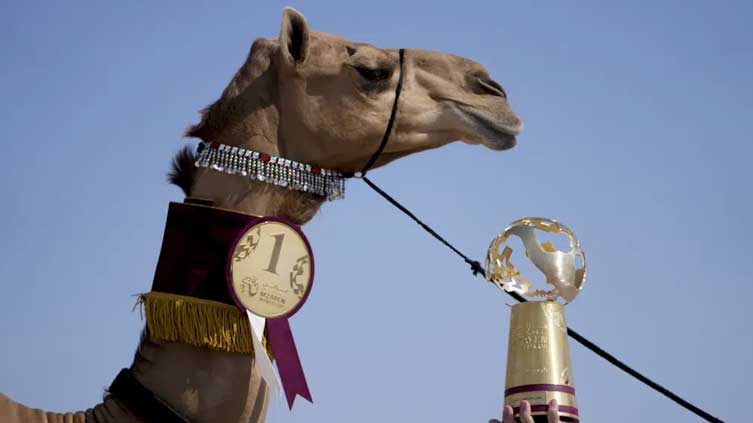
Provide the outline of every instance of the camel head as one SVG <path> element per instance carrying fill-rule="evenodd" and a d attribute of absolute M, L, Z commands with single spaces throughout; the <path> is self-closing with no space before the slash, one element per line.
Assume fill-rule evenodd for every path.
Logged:
<path fill-rule="evenodd" d="M 294 9 L 286 8 L 283 13 L 279 40 L 260 39 L 255 41 L 248 58 L 218 101 L 205 111 L 201 123 L 189 129 L 188 135 L 279 155 L 288 158 L 346 172 L 360 170 L 379 144 L 389 119 L 399 75 L 398 50 L 379 48 L 326 33 L 311 31 L 305 17 Z M 493 150 L 512 148 L 523 125 L 509 105 L 505 90 L 491 78 L 483 66 L 471 60 L 444 53 L 407 48 L 404 61 L 404 84 L 394 131 L 376 167 L 418 151 L 436 148 L 457 140 L 472 144 L 481 144 Z"/>

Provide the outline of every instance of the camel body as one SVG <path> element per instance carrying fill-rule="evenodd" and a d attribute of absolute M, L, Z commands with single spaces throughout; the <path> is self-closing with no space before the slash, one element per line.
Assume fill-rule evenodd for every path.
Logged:
<path fill-rule="evenodd" d="M 185 135 L 212 142 L 254 150 L 343 172 L 358 172 L 378 146 L 391 111 L 398 74 L 398 50 L 380 49 L 365 43 L 358 43 L 330 34 L 310 31 L 306 20 L 298 11 L 285 8 L 279 39 L 256 39 L 246 60 L 217 101 L 203 111 L 201 122 L 189 129 Z M 504 89 L 490 78 L 483 66 L 468 59 L 439 52 L 410 49 L 405 53 L 403 90 L 390 140 L 374 167 L 420 151 L 437 148 L 457 140 L 472 144 L 481 144 L 495 151 L 513 147 L 523 124 L 509 106 Z M 182 343 L 161 341 L 143 334 L 130 369 L 139 382 L 192 422 L 264 422 L 270 394 L 255 368 L 252 354 L 224 352 Z M 176 156 L 171 179 L 189 197 L 210 201 L 214 206 L 257 216 L 277 216 L 302 225 L 314 217 L 323 202 L 323 197 L 194 166 L 195 154 L 186 148 Z M 140 422 L 118 399 L 105 395 L 104 402 L 83 412 L 59 414 L 28 408 L 0 394 L 0 423 L 88 422 Z"/>
<path fill-rule="evenodd" d="M 99 423 L 130 423 L 139 421 L 126 409 L 114 399 L 107 399 L 102 403 L 85 411 L 81 411 L 73 413 L 57 413 L 49 412 L 39 409 L 34 409 L 27 407 L 12 400 L 0 392 L 0 414 L 3 423 L 90 423 L 94 422 Z"/>

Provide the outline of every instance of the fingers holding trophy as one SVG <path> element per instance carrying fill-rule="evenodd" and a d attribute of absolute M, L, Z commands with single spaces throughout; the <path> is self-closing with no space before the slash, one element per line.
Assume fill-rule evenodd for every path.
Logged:
<path fill-rule="evenodd" d="M 569 228 L 554 220 L 542 218 L 523 218 L 514 222 L 491 242 L 486 261 L 486 278 L 502 290 L 540 300 L 523 302 L 512 306 L 510 322 L 504 404 L 506 413 L 512 412 L 519 422 L 551 422 L 550 404 L 557 404 L 559 411 L 559 422 L 578 422 L 579 418 L 572 373 L 564 306 L 572 301 L 584 287 L 586 273 L 585 256 L 578 241 Z M 522 265 L 537 269 L 541 272 L 548 287 L 533 287 L 530 279 L 521 275 Z M 564 246 L 564 251 L 558 250 L 552 240 Z"/>

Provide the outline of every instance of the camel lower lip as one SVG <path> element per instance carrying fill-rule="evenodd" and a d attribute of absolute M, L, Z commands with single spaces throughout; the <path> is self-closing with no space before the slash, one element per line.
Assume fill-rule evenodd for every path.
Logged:
<path fill-rule="evenodd" d="M 484 144 L 489 148 L 493 150 L 499 150 L 497 151 L 506 150 L 512 148 L 517 144 L 517 140 L 515 136 L 510 135 L 506 135 L 506 136 L 499 138 L 490 139 Z"/>
<path fill-rule="evenodd" d="M 504 150 L 509 149 L 515 146 L 517 141 L 515 134 L 511 133 L 512 131 L 492 121 L 486 117 L 477 113 L 468 113 L 484 140 L 484 145 L 493 150 Z"/>

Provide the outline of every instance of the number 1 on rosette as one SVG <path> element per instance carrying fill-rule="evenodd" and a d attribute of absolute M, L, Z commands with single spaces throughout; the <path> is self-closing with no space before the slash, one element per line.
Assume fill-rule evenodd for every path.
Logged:
<path fill-rule="evenodd" d="M 245 228 L 233 244 L 228 258 L 227 279 L 229 289 L 237 305 L 255 315 L 266 319 L 267 339 L 274 355 L 288 404 L 291 409 L 297 394 L 313 403 L 308 387 L 288 320 L 303 305 L 312 287 L 314 271 L 313 255 L 307 239 L 298 226 L 279 218 L 266 217 Z"/>

